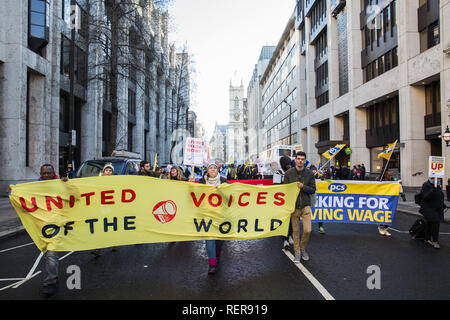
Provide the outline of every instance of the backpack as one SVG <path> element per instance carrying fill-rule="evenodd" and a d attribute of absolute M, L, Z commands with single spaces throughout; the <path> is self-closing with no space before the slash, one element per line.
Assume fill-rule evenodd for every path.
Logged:
<path fill-rule="evenodd" d="M 425 234 L 425 229 L 426 225 L 425 224 L 425 220 L 421 219 L 417 219 L 413 224 L 410 229 L 409 232 L 410 236 L 414 239 L 419 239 L 424 238 Z"/>
<path fill-rule="evenodd" d="M 421 205 L 422 199 L 422 195 L 421 191 L 419 192 L 417 192 L 414 196 L 414 200 L 416 204 Z"/>

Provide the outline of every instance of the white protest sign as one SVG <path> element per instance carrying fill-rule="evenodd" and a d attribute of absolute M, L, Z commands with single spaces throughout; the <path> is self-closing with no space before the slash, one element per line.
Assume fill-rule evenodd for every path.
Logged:
<path fill-rule="evenodd" d="M 259 158 L 256 160 L 258 169 L 258 173 L 263 173 L 263 172 L 265 169 L 265 164 L 263 159 Z"/>
<path fill-rule="evenodd" d="M 199 167 L 203 165 L 204 154 L 205 148 L 205 142 L 201 139 L 189 137 L 186 139 L 186 143 L 184 153 L 184 159 L 183 164 L 186 165 L 197 166 Z"/>
<path fill-rule="evenodd" d="M 429 178 L 442 178 L 444 177 L 445 169 L 445 157 L 431 156 L 429 158 L 429 175 L 428 173 Z"/>

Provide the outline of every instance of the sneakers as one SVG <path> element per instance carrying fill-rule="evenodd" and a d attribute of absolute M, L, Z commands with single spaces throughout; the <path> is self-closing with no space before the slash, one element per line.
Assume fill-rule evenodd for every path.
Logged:
<path fill-rule="evenodd" d="M 301 250 L 301 256 L 302 260 L 307 261 L 309 260 L 309 256 L 305 249 Z"/>
<path fill-rule="evenodd" d="M 302 254 L 296 254 L 294 258 L 294 263 L 300 263 L 301 255 Z"/>
<path fill-rule="evenodd" d="M 433 242 L 430 240 L 426 240 L 425 242 L 430 245 L 436 249 L 440 249 L 440 246 L 438 242 Z"/>
<path fill-rule="evenodd" d="M 217 270 L 217 266 L 213 265 L 209 265 L 208 273 L 209 275 L 213 275 L 216 274 Z"/>
<path fill-rule="evenodd" d="M 378 230 L 381 236 L 382 235 L 387 236 L 391 236 L 391 235 L 388 231 L 386 226 L 386 228 L 381 226 L 378 226 Z"/>
<path fill-rule="evenodd" d="M 285 250 L 289 250 L 290 246 L 289 242 L 286 240 L 285 240 L 283 244 L 283 249 Z"/>
<path fill-rule="evenodd" d="M 319 232 L 321 234 L 325 234 L 325 231 L 322 225 L 321 227 L 320 225 L 318 233 Z"/>

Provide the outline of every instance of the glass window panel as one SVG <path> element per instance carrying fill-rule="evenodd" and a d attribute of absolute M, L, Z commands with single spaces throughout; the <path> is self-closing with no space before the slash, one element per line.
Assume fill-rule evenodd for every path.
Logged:
<path fill-rule="evenodd" d="M 441 104 L 440 87 L 440 82 L 438 82 L 434 84 L 435 91 L 434 89 L 435 96 L 436 108 L 436 113 L 442 112 L 441 111 Z"/>
<path fill-rule="evenodd" d="M 45 2 L 41 0 L 31 0 L 30 3 L 30 7 L 31 11 L 36 11 L 44 13 L 45 11 Z"/>

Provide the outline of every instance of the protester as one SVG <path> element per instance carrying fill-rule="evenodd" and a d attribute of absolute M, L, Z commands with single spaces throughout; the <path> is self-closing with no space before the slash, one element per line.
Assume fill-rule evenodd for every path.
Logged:
<path fill-rule="evenodd" d="M 114 174 L 114 165 L 113 167 L 112 163 L 106 163 L 103 168 L 99 175 L 100 176 L 109 176 Z"/>
<path fill-rule="evenodd" d="M 437 186 L 435 187 L 434 179 L 431 178 L 423 184 L 421 189 L 422 199 L 419 212 L 423 215 L 426 222 L 425 229 L 425 242 L 431 245 L 436 249 L 441 248 L 438 242 L 439 234 L 440 222 L 443 221 L 444 215 L 444 210 L 446 206 L 444 202 L 444 195 L 442 191 L 441 183 L 441 179 L 438 179 Z"/>
<path fill-rule="evenodd" d="M 389 226 L 387 225 L 379 225 L 378 228 L 380 235 L 388 236 L 388 237 L 392 235 L 387 230 Z M 384 175 L 382 179 L 382 181 L 394 181 L 392 174 L 393 173 L 389 170 L 387 170 Z"/>
<path fill-rule="evenodd" d="M 164 175 L 164 170 L 163 168 L 158 166 L 159 167 L 156 167 L 155 173 L 155 177 L 161 179 L 163 179 Z"/>
<path fill-rule="evenodd" d="M 228 180 L 236 180 L 237 178 L 237 171 L 236 167 L 234 163 L 230 164 L 230 165 L 228 169 L 228 174 L 227 176 Z"/>
<path fill-rule="evenodd" d="M 187 181 L 187 180 L 184 176 L 182 170 L 178 166 L 174 166 L 170 168 L 169 177 L 170 180 Z"/>
<path fill-rule="evenodd" d="M 291 168 L 285 173 L 284 184 L 296 182 L 300 190 L 295 206 L 295 210 L 291 216 L 291 220 L 293 232 L 295 257 L 295 262 L 300 262 L 300 258 L 306 261 L 309 260 L 309 256 L 305 249 L 307 245 L 311 231 L 311 195 L 316 192 L 316 187 L 314 175 L 310 169 L 304 167 L 306 160 L 306 153 L 302 152 L 297 152 L 295 159 L 295 167 Z M 299 226 L 301 217 L 303 221 L 303 231 L 301 243 L 299 237 L 300 231 Z"/>
<path fill-rule="evenodd" d="M 209 268 L 208 270 L 208 274 L 212 275 L 216 273 L 220 256 L 222 251 L 223 240 L 205 240 L 206 248 L 208 259 Z M 218 172 L 218 168 L 216 164 L 213 163 L 208 166 L 206 175 L 198 182 L 202 184 L 211 185 L 217 187 L 222 184 L 227 182 L 226 178 L 220 176 Z"/>
<path fill-rule="evenodd" d="M 114 173 L 114 168 L 112 164 L 113 163 L 106 163 L 103 168 L 101 173 L 98 175 L 103 176 L 112 176 Z M 101 255 L 101 251 L 100 249 L 96 249 L 89 252 L 95 256 L 95 258 L 99 258 Z M 112 251 L 116 251 L 116 247 L 114 247 L 113 246 Z"/>
<path fill-rule="evenodd" d="M 366 178 L 366 169 L 364 165 L 365 164 L 361 164 L 360 166 L 361 174 L 361 180 L 365 180 Z"/>
<path fill-rule="evenodd" d="M 138 175 L 148 176 L 153 177 L 155 177 L 155 174 L 152 169 L 149 162 L 145 160 L 144 160 L 140 162 L 140 170 L 138 173 Z"/>
<path fill-rule="evenodd" d="M 59 261 L 57 252 L 51 251 L 46 251 L 43 256 L 44 267 L 42 272 L 43 274 L 43 281 L 42 285 L 43 285 L 42 293 L 47 297 L 53 296 L 57 291 L 58 287 Z M 49 164 L 43 164 L 40 169 L 40 177 L 37 181 L 44 181 L 58 179 L 58 177 L 55 172 L 53 165 Z M 6 191 L 8 195 L 11 193 L 11 189 L 8 185 Z M 62 177 L 61 180 L 67 182 L 69 178 L 65 177 Z"/>

